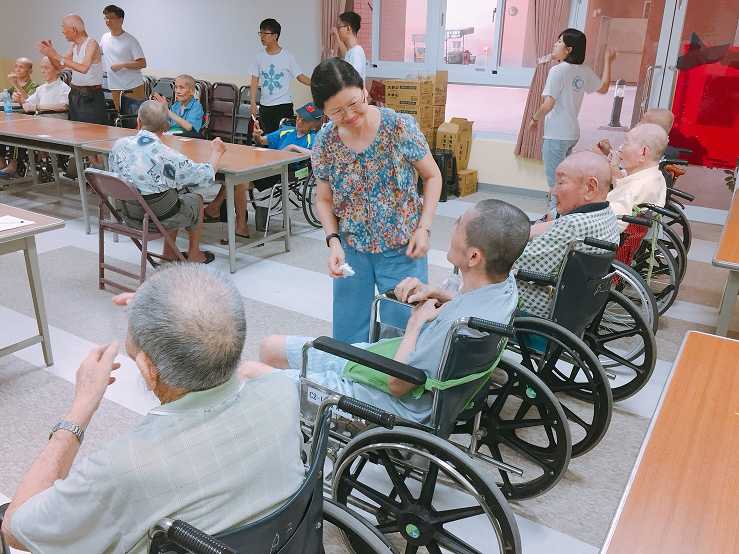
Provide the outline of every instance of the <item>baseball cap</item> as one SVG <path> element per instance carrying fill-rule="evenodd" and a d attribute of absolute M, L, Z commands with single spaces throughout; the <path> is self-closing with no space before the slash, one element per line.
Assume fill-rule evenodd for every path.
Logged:
<path fill-rule="evenodd" d="M 296 110 L 297 115 L 304 119 L 311 120 L 320 120 L 324 115 L 322 110 L 317 107 L 314 103 L 310 102 Z"/>

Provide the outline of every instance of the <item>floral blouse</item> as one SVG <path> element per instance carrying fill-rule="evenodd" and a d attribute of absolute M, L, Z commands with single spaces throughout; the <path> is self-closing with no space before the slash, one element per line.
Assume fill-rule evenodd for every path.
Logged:
<path fill-rule="evenodd" d="M 387 108 L 380 108 L 381 119 L 375 140 L 358 155 L 341 141 L 337 129 L 331 121 L 318 133 L 312 153 L 312 168 L 316 177 L 329 183 L 332 191 L 334 212 L 339 221 L 339 230 L 349 245 L 362 252 L 378 253 L 402 247 L 408 243 L 419 222 L 421 203 L 417 190 L 417 175 L 412 163 L 422 159 L 429 151 L 426 139 L 411 116 L 397 113 Z"/>

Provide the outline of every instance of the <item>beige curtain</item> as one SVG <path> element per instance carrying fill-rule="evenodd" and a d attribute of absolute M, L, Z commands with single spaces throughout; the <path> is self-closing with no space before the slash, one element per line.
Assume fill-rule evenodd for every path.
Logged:
<path fill-rule="evenodd" d="M 335 37 L 332 36 L 332 29 L 336 26 L 336 22 L 339 14 L 343 13 L 347 8 L 347 0 L 321 0 L 321 60 L 336 56 L 338 51 Z"/>
<path fill-rule="evenodd" d="M 534 36 L 537 59 L 543 58 L 549 53 L 559 33 L 565 28 L 569 15 L 570 0 L 531 0 L 529 9 L 534 8 Z M 540 105 L 542 100 L 541 96 L 551 62 L 544 62 L 536 65 L 529 91 L 515 150 L 516 155 L 523 157 L 541 160 L 541 151 L 543 138 L 543 124 L 538 125 L 538 131 L 533 133 L 529 129 L 528 125 L 532 115 Z"/>

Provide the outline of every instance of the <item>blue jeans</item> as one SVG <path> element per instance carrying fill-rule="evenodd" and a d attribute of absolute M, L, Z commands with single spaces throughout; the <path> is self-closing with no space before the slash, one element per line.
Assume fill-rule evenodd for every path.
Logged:
<path fill-rule="evenodd" d="M 547 181 L 550 191 L 550 201 L 549 205 L 551 213 L 556 215 L 556 196 L 551 192 L 556 182 L 555 172 L 557 167 L 572 151 L 573 147 L 577 144 L 578 140 L 567 140 L 543 139 L 542 154 Z"/>
<path fill-rule="evenodd" d="M 370 310 L 376 291 L 385 292 L 392 289 L 405 277 L 415 277 L 424 282 L 428 282 L 428 271 L 427 258 L 412 259 L 405 254 L 406 246 L 376 254 L 357 251 L 344 241 L 344 249 L 346 261 L 354 270 L 355 276 L 333 279 L 333 336 L 338 340 L 351 343 L 366 342 L 369 337 Z M 382 310 L 382 321 L 391 325 L 404 329 L 411 312 L 402 306 L 386 304 Z"/>

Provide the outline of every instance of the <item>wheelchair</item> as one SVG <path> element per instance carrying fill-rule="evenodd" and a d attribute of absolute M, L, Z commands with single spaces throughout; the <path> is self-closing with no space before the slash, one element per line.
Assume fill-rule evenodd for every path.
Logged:
<path fill-rule="evenodd" d="M 456 320 L 446 335 L 437 380 L 428 378 L 423 371 L 371 352 L 322 336 L 304 346 L 301 379 L 302 417 L 305 434 L 328 405 L 336 404 L 337 394 L 306 376 L 309 349 L 321 350 L 424 388 L 433 400 L 430 421 L 426 424 L 415 423 L 371 407 L 362 417 L 372 427 L 341 412 L 336 413 L 329 454 L 334 464 L 328 489 L 333 499 L 345 506 L 352 506 L 371 519 L 379 531 L 405 544 L 406 552 L 416 552 L 422 545 L 430 552 L 492 552 L 490 544 L 496 544 L 499 552 L 520 552 L 520 536 L 506 499 L 526 499 L 552 488 L 567 470 L 571 449 L 568 424 L 559 402 L 536 375 L 519 365 L 501 358 L 505 342 L 514 335 L 511 327 L 472 317 Z M 390 292 L 377 297 L 372 306 L 370 343 L 395 330 L 381 322 L 382 303 L 397 301 Z M 460 538 L 457 534 L 475 523 L 484 525 L 485 532 L 471 538 Z"/>
<path fill-rule="evenodd" d="M 547 318 L 518 315 L 514 320 L 518 340 L 509 343 L 509 350 L 521 358 L 521 364 L 536 372 L 558 397 L 573 427 L 573 456 L 581 455 L 594 447 L 604 435 L 610 422 L 613 401 L 623 400 L 638 392 L 649 380 L 656 364 L 655 334 L 637 306 L 612 286 L 614 275 L 613 258 L 617 245 L 588 238 L 571 242 L 557 275 L 544 275 L 519 269 L 517 279 L 549 289 L 555 296 Z M 546 323 L 556 323 L 570 333 L 555 332 Z M 583 244 L 597 250 L 589 252 L 581 250 Z"/>
<path fill-rule="evenodd" d="M 329 438 L 332 408 L 328 408 L 316 419 L 312 434 L 306 478 L 297 492 L 281 507 L 271 514 L 257 521 L 211 536 L 182 521 L 167 519 L 161 520 L 149 531 L 150 543 L 149 554 L 164 554 L 189 552 L 195 554 L 228 554 L 256 552 L 268 552 L 278 554 L 323 554 L 324 522 L 328 522 L 338 528 L 339 532 L 356 547 L 355 551 L 361 554 L 392 554 L 392 547 L 382 534 L 366 521 L 332 500 L 323 497 L 323 474 Z M 343 397 L 337 400 L 336 405 L 346 412 L 362 415 L 373 408 L 361 405 L 349 398 Z"/>

